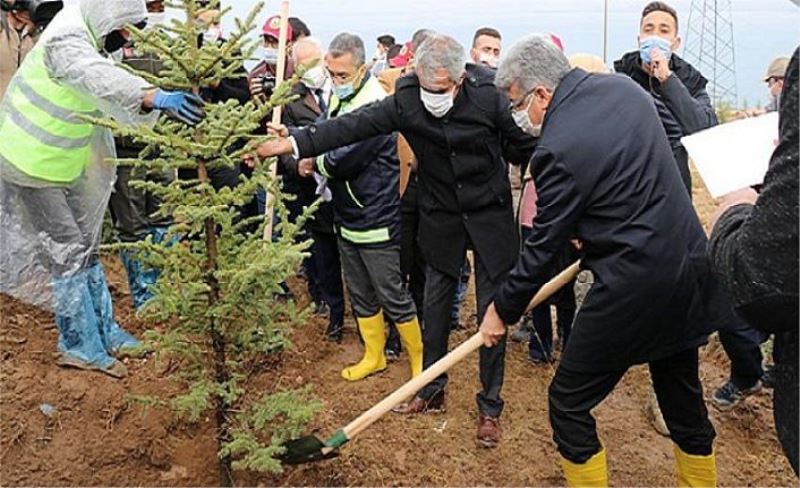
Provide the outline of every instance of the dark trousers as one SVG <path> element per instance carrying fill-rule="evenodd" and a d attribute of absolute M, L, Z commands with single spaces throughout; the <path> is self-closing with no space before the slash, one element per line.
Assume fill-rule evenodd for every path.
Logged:
<path fill-rule="evenodd" d="M 450 313 L 459 282 L 459 278 L 450 276 L 428 265 L 427 270 L 425 292 L 425 326 L 423 332 L 423 367 L 427 368 L 447 354 L 450 329 Z M 504 375 L 506 340 L 505 336 L 496 347 L 490 348 L 480 347 L 480 377 L 482 389 L 476 396 L 478 407 L 481 414 L 493 417 L 500 417 L 504 403 L 500 396 Z M 480 323 L 495 293 L 501 279 L 493 281 L 481 261 L 480 256 L 475 254 L 475 270 L 478 322 Z M 443 374 L 420 391 L 419 396 L 424 399 L 430 399 L 447 385 L 447 375 Z"/>
<path fill-rule="evenodd" d="M 753 328 L 743 321 L 736 319 L 719 330 L 720 341 L 730 360 L 731 366 L 730 379 L 739 389 L 747 389 L 753 387 L 763 375 L 762 356 L 760 345 L 766 338 L 765 334 Z"/>
<path fill-rule="evenodd" d="M 344 321 L 344 296 L 342 278 L 342 272 L 336 235 L 332 233 L 313 232 L 313 239 L 312 256 L 314 263 L 315 273 L 318 281 L 320 298 L 328 304 L 331 314 L 330 321 L 340 323 Z"/>
<path fill-rule="evenodd" d="M 161 183 L 165 185 L 170 183 L 175 178 L 172 174 L 165 172 L 153 175 L 148 173 L 144 168 L 135 168 L 128 166 L 118 166 L 114 190 L 110 197 L 109 206 L 113 222 L 119 238 L 123 242 L 134 242 L 145 239 L 150 232 L 152 227 L 162 227 L 170 225 L 170 219 L 163 217 L 157 218 L 153 216 L 159 209 L 161 202 L 159 198 L 151 193 L 130 186 L 131 181 L 149 181 Z"/>
<path fill-rule="evenodd" d="M 417 239 L 419 227 L 419 210 L 417 202 L 417 184 L 416 177 L 413 173 L 401 201 L 401 271 L 404 282 L 415 303 L 420 321 L 424 320 L 424 302 L 426 266 L 424 258 Z"/>
<path fill-rule="evenodd" d="M 590 373 L 571 371 L 560 365 L 549 389 L 550 420 L 555 441 L 562 456 L 573 463 L 584 463 L 601 450 L 602 446 L 597 434 L 595 420 L 590 412 L 606 398 L 626 372 L 628 368 L 615 371 Z M 649 368 L 658 402 L 673 441 L 685 452 L 692 455 L 711 455 L 715 430 L 708 418 L 698 371 L 698 349 L 690 349 L 667 358 L 651 362 Z"/>
<path fill-rule="evenodd" d="M 338 241 L 341 262 L 354 313 L 357 318 L 371 317 L 383 311 L 388 318 L 396 324 L 406 323 L 416 317 L 416 310 L 410 295 L 403 286 L 400 271 L 400 246 L 391 242 L 377 245 L 358 245 L 341 238 Z"/>

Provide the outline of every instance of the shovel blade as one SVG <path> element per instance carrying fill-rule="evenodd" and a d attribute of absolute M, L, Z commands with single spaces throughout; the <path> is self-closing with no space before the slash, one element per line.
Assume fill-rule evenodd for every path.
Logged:
<path fill-rule="evenodd" d="M 338 450 L 329 448 L 323 441 L 312 435 L 303 437 L 284 443 L 285 452 L 280 457 L 281 461 L 287 464 L 301 464 L 315 462 L 336 457 L 338 454 Z"/>

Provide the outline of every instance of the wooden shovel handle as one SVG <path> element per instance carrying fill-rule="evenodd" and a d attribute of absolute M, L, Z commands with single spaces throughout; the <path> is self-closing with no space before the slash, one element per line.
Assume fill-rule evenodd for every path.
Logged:
<path fill-rule="evenodd" d="M 482 333 L 478 332 L 421 373 L 418 377 L 413 378 L 354 420 L 343 429 L 344 434 L 351 439 L 363 431 L 389 411 L 417 392 L 422 388 L 483 345 Z M 579 262 L 575 262 L 543 286 L 534 297 L 529 305 L 528 310 L 534 308 L 549 298 L 564 286 L 575 278 L 579 271 Z"/>

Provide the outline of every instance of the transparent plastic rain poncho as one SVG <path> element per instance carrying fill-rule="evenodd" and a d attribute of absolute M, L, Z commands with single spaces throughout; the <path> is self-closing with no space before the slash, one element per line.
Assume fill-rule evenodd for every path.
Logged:
<path fill-rule="evenodd" d="M 92 157 L 80 177 L 68 184 L 49 182 L 25 174 L 0 155 L 0 291 L 31 304 L 50 310 L 54 307 L 53 284 L 57 279 L 67 279 L 96 265 L 103 220 L 116 175 L 114 139 L 108 129 L 96 128 L 92 136 Z M 146 18 L 145 0 L 80 0 L 78 4 L 67 5 L 46 29 L 39 42 L 43 44 L 45 66 L 52 79 L 71 87 L 91 100 L 102 114 L 124 124 L 154 124 L 158 114 L 141 112 L 141 104 L 149 83 L 120 67 L 94 46 L 104 46 L 105 36 L 128 25 L 140 22 Z M 9 100 L 0 101 L 0 126 L 9 111 Z M 49 196 L 60 194 L 60 204 L 53 204 Z M 11 87 L 18 81 L 16 76 L 11 82 Z"/>

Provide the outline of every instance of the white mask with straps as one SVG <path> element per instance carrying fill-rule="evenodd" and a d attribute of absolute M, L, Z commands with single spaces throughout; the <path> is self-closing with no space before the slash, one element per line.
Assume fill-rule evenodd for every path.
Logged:
<path fill-rule="evenodd" d="M 454 96 L 452 91 L 440 94 L 432 93 L 421 88 L 420 91 L 420 98 L 427 111 L 436 118 L 442 118 L 454 107 Z"/>
<path fill-rule="evenodd" d="M 539 137 L 541 133 L 542 124 L 533 124 L 530 118 L 529 112 L 533 99 L 532 93 L 530 100 L 525 109 L 512 111 L 512 116 L 515 122 L 520 129 L 534 137 Z"/>
<path fill-rule="evenodd" d="M 326 71 L 322 66 L 316 65 L 305 72 L 302 78 L 303 85 L 312 90 L 318 90 L 323 88 L 328 78 Z"/>

